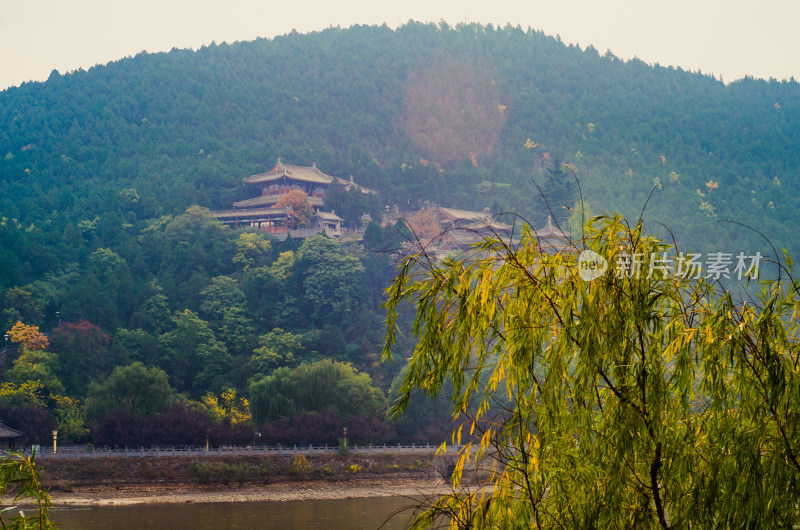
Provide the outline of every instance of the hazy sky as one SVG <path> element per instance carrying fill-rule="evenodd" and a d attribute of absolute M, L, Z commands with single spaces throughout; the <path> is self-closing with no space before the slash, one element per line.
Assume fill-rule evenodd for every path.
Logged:
<path fill-rule="evenodd" d="M 742 1 L 738 0 L 678 0 L 653 2 L 648 0 L 518 0 L 462 1 L 408 0 L 401 2 L 346 0 L 333 1 L 249 0 L 175 0 L 4 0 L 0 14 L 0 89 L 30 80 L 45 80 L 54 67 L 62 73 L 114 60 L 143 51 L 165 51 L 174 48 L 197 48 L 214 40 L 218 43 L 274 36 L 292 31 L 307 32 L 333 26 L 386 23 L 393 28 L 411 19 L 419 21 L 475 22 L 529 26 L 551 35 L 559 34 L 565 43 L 593 44 L 602 54 L 608 49 L 624 60 L 636 56 L 649 63 L 673 65 L 722 77 L 727 82 L 746 76 L 800 79 L 800 2 L 789 0 Z"/>

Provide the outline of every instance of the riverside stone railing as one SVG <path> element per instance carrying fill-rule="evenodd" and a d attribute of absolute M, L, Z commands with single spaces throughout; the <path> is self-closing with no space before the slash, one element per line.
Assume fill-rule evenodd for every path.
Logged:
<path fill-rule="evenodd" d="M 321 446 L 308 445 L 274 446 L 257 445 L 242 447 L 176 447 L 138 448 L 113 449 L 95 448 L 83 446 L 70 446 L 58 447 L 54 454 L 51 448 L 39 449 L 36 454 L 37 458 L 50 459 L 120 457 L 168 457 L 191 456 L 247 456 L 270 455 L 289 455 L 298 454 L 315 455 L 334 454 L 338 452 L 338 447 L 325 445 Z M 355 454 L 418 453 L 433 453 L 439 447 L 427 444 L 421 445 L 417 444 L 405 445 L 398 444 L 368 445 L 354 444 L 348 447 L 348 453 Z M 457 449 L 453 446 L 448 446 L 448 453 Z M 31 450 L 27 449 L 25 454 L 30 454 Z"/>

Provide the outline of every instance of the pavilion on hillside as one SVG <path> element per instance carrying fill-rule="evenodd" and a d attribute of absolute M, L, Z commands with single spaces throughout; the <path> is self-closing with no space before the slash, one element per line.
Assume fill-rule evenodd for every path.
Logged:
<path fill-rule="evenodd" d="M 571 240 L 571 232 L 565 232 L 553 224 L 552 216 L 548 215 L 547 223 L 545 227 L 534 232 L 536 236 L 540 246 L 544 251 L 549 252 L 556 253 L 564 250 L 568 247 Z"/>

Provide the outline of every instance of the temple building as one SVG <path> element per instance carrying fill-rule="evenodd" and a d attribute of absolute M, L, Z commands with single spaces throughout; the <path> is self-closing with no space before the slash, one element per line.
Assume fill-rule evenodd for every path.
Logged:
<path fill-rule="evenodd" d="M 393 218 L 403 220 L 411 229 L 419 240 L 427 245 L 430 252 L 434 254 L 444 254 L 452 250 L 464 250 L 488 237 L 495 236 L 506 238 L 510 237 L 512 226 L 498 221 L 486 207 L 483 211 L 473 211 L 439 206 L 434 204 L 427 203 L 421 210 L 404 215 L 387 213 L 385 220 L 390 223 Z"/>
<path fill-rule="evenodd" d="M 490 212 L 488 207 L 481 212 L 470 211 L 452 208 L 438 207 L 438 216 L 437 216 L 439 227 L 443 230 L 454 230 L 459 229 L 478 234 L 487 234 L 493 232 L 508 232 L 512 227 L 510 225 L 497 221 Z"/>
<path fill-rule="evenodd" d="M 500 238 L 511 245 L 518 241 L 512 238 L 518 237 L 521 226 L 517 226 L 517 234 L 514 234 L 514 226 L 498 221 L 487 207 L 482 211 L 473 211 L 439 206 L 431 203 L 427 203 L 421 210 L 402 214 L 395 208 L 384 217 L 384 221 L 389 223 L 401 220 L 406 223 L 429 254 L 441 257 L 452 251 L 469 249 L 488 238 Z M 552 223 L 552 219 L 549 215 L 546 226 L 533 232 L 542 251 L 552 253 L 568 250 L 571 246 L 571 233 L 563 231 Z M 416 251 L 413 244 L 411 250 Z"/>
<path fill-rule="evenodd" d="M 347 180 L 325 174 L 317 168 L 315 162 L 309 167 L 284 164 L 279 157 L 276 164 L 269 172 L 252 175 L 243 179 L 243 185 L 257 188 L 259 193 L 257 197 L 234 203 L 234 208 L 244 208 L 267 207 L 272 206 L 293 189 L 303 191 L 307 195 L 312 206 L 316 210 L 321 209 L 327 188 L 336 180 L 348 190 L 353 187 L 365 193 L 376 193 L 376 192 L 355 184 L 352 176 Z"/>
<path fill-rule="evenodd" d="M 0 451 L 7 450 L 15 450 L 18 448 L 19 444 L 24 438 L 24 433 L 0 423 Z"/>
<path fill-rule="evenodd" d="M 334 182 L 339 182 L 348 192 L 352 187 L 366 194 L 376 192 L 354 183 L 352 175 L 348 180 L 324 174 L 313 162 L 311 167 L 284 164 L 279 157 L 274 167 L 269 171 L 243 178 L 243 185 L 255 189 L 254 197 L 233 203 L 233 210 L 223 210 L 211 212 L 214 217 L 226 224 L 235 227 L 251 227 L 267 232 L 280 239 L 285 239 L 289 234 L 294 238 L 309 237 L 318 232 L 323 231 L 334 238 L 343 233 L 343 220 L 333 212 L 321 212 L 324 197 L 329 186 Z M 297 216 L 290 206 L 280 208 L 275 206 L 283 197 L 293 190 L 299 190 L 307 195 L 309 203 L 314 211 L 310 227 L 300 228 L 296 226 Z"/>

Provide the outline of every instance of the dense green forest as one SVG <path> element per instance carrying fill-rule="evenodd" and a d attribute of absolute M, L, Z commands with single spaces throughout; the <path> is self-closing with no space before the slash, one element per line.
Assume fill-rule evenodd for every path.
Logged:
<path fill-rule="evenodd" d="M 382 292 L 395 272 L 392 256 L 382 251 L 399 237 L 391 229 L 372 226 L 364 246 L 348 246 L 322 237 L 279 243 L 259 234 L 230 230 L 203 213 L 248 197 L 241 178 L 270 168 L 278 157 L 291 164 L 311 165 L 379 191 L 382 203 L 412 210 L 429 201 L 452 207 L 515 213 L 539 227 L 551 210 L 563 221 L 581 193 L 592 214 L 615 211 L 635 220 L 642 212 L 650 230 L 674 235 L 683 250 L 772 253 L 771 244 L 797 255 L 800 245 L 793 231 L 800 191 L 800 86 L 794 81 L 744 79 L 728 84 L 699 72 L 627 61 L 523 28 L 411 23 L 397 29 L 360 26 L 246 42 L 136 56 L 8 89 L 0 93 L 0 318 L 7 331 L 19 321 L 52 332 L 47 351 L 5 363 L 2 417 L 37 417 L 42 430 L 55 421 L 64 427 L 82 413 L 101 443 L 120 425 L 155 412 L 120 404 L 127 417 L 91 412 L 117 368 L 154 367 L 165 373 L 172 398 L 153 410 L 214 411 L 208 392 L 220 397 L 230 388 L 262 405 L 255 417 L 275 422 L 314 412 L 331 415 L 328 425 L 352 415 L 363 419 L 365 436 L 416 436 L 399 423 L 375 427 L 375 387 L 386 397 L 399 366 L 381 366 L 379 355 L 383 331 Z M 349 364 L 354 372 L 318 365 L 343 377 L 337 392 L 362 392 L 371 406 L 348 410 L 311 403 L 297 393 L 308 368 L 327 359 Z M 271 385 L 285 389 L 284 417 L 271 415 L 264 393 Z M 359 209 L 340 192 L 327 205 L 356 218 Z M 73 427 L 74 440 L 88 439 L 81 427 Z M 43 385 L 32 393 L 22 388 L 31 380 Z M 435 407 L 415 412 L 431 419 Z M 232 406 L 223 410 L 230 424 Z"/>

